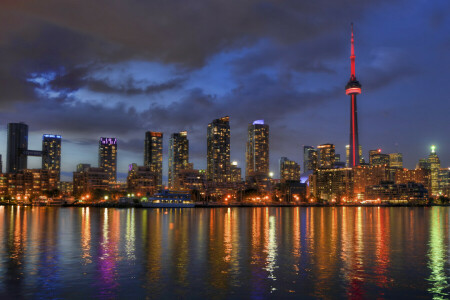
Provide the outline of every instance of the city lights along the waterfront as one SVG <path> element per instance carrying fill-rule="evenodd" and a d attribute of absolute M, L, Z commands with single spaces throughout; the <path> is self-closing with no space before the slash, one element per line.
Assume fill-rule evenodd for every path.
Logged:
<path fill-rule="evenodd" d="M 205 1 L 185 4 L 179 1 L 65 1 L 1 1 L 0 6 L 0 153 L 0 299 L 412 299 L 450 299 L 450 141 L 448 137 L 450 102 L 450 59 L 449 52 L 450 2 L 446 0 L 424 1 L 360 1 L 344 3 L 337 1 Z"/>

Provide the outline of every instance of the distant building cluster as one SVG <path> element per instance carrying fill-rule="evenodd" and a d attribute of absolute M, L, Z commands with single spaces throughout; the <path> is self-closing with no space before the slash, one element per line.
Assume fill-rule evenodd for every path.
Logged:
<path fill-rule="evenodd" d="M 189 158 L 189 143 L 187 130 L 171 134 L 169 141 L 169 155 L 168 186 L 163 185 L 163 132 L 146 131 L 142 166 L 135 163 L 129 165 L 126 183 L 117 182 L 118 139 L 111 137 L 100 137 L 98 145 L 98 166 L 81 163 L 77 165 L 72 182 L 60 182 L 61 158 L 61 135 L 45 134 L 42 141 L 42 150 L 28 150 L 28 126 L 23 123 L 8 123 L 8 136 L 6 172 L 0 174 L 0 194 L 3 200 L 30 201 L 43 195 L 72 195 L 81 201 L 112 200 L 124 195 L 136 197 L 148 197 L 165 188 L 182 191 L 190 191 L 196 201 L 230 202 L 291 202 L 354 203 L 367 202 L 381 203 L 385 202 L 396 203 L 422 201 L 450 193 L 450 169 L 441 167 L 434 145 L 428 157 L 420 160 L 414 170 L 404 169 L 402 153 L 383 153 L 380 149 L 370 150 L 368 162 L 364 159 L 362 149 L 358 144 L 358 165 L 350 167 L 350 154 L 347 147 L 345 162 L 335 150 L 335 145 L 329 143 L 316 146 L 303 146 L 303 173 L 299 163 L 286 157 L 279 158 L 279 178 L 275 179 L 269 168 L 269 126 L 262 119 L 249 123 L 247 135 L 245 173 L 244 178 L 238 163 L 230 161 L 230 139 L 231 135 L 229 117 L 224 117 L 212 121 L 207 128 L 207 170 L 195 169 Z M 42 160 L 42 169 L 27 169 L 27 156 L 40 156 Z"/>

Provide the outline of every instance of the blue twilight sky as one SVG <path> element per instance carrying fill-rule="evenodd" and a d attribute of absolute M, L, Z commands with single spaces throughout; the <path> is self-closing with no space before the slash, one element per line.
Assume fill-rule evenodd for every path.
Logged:
<path fill-rule="evenodd" d="M 450 103 L 450 4 L 449 0 L 311 1 L 233 1 L 211 0 L 185 1 L 109 1 L 43 0 L 37 1 L 5 0 L 0 5 L 0 153 L 6 159 L 6 123 L 23 121 L 30 126 L 29 147 L 40 151 L 43 133 L 63 135 L 62 154 L 63 179 L 70 179 L 77 163 L 97 164 L 98 139 L 102 136 L 118 138 L 118 160 L 119 180 L 124 178 L 128 163 L 143 163 L 144 132 L 148 130 L 164 132 L 165 176 L 167 172 L 168 139 L 171 133 L 187 129 L 190 142 L 190 159 L 196 168 L 206 168 L 206 127 L 213 119 L 229 115 L 231 120 L 231 156 L 244 170 L 247 123 L 263 118 L 270 127 L 270 167 L 277 175 L 279 157 L 284 156 L 302 163 L 302 146 L 334 143 L 344 159 L 349 135 L 349 100 L 343 89 L 349 77 L 350 23 L 355 22 L 356 72 L 364 90 L 358 102 L 360 140 L 366 159 L 368 150 L 380 148 L 386 153 L 403 152 L 406 167 L 413 168 L 419 159 L 428 155 L 430 145 L 435 144 L 443 167 L 450 166 Z M 40 158 L 29 158 L 29 167 L 40 167 Z"/>

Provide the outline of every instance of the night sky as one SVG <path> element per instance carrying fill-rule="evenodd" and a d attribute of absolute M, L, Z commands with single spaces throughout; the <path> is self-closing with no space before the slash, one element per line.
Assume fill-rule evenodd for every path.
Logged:
<path fill-rule="evenodd" d="M 6 126 L 8 122 L 25 122 L 30 126 L 29 149 L 40 150 L 43 133 L 62 134 L 62 179 L 69 179 L 78 162 L 97 164 L 98 139 L 102 136 L 118 138 L 118 161 L 119 179 L 123 179 L 129 163 L 143 164 L 144 135 L 147 130 L 164 132 L 164 175 L 167 176 L 168 140 L 171 133 L 187 129 L 190 142 L 190 159 L 196 168 L 206 168 L 206 126 L 212 120 L 229 114 L 231 129 L 231 156 L 244 170 L 247 123 L 260 118 L 270 125 L 270 168 L 278 175 L 278 159 L 283 155 L 302 164 L 302 146 L 334 143 L 344 159 L 349 137 L 349 98 L 344 89 L 350 74 L 350 22 L 355 22 L 356 74 L 364 89 L 358 103 L 360 141 L 366 160 L 370 149 L 382 148 L 384 153 L 403 152 L 406 167 L 413 168 L 419 159 L 428 155 L 430 145 L 435 144 L 443 167 L 450 166 L 450 103 L 450 0 L 329 1 L 216 1 L 212 0 L 178 1 L 43 0 L 35 1 L 10 0 L 0 3 L 0 152 L 6 169 Z M 29 168 L 40 168 L 40 158 L 29 157 Z"/>

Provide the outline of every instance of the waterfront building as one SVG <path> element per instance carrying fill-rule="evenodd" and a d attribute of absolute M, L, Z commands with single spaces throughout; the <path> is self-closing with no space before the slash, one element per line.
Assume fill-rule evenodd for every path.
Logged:
<path fill-rule="evenodd" d="M 261 175 L 263 174 L 268 175 L 269 171 L 269 126 L 263 122 L 265 120 L 257 120 L 252 123 L 248 125 L 248 137 L 246 147 L 246 181 L 250 176 L 254 176 L 256 174 Z"/>
<path fill-rule="evenodd" d="M 302 203 L 306 203 L 307 201 L 307 185 L 298 181 L 292 181 L 289 180 L 279 183 L 279 194 L 277 194 L 279 200 L 285 202 L 289 203 L 293 202 Z"/>
<path fill-rule="evenodd" d="M 163 132 L 158 132 L 148 131 L 145 135 L 144 163 L 145 166 L 149 166 L 152 172 L 156 175 L 157 189 L 162 189 L 163 157 Z"/>
<path fill-rule="evenodd" d="M 429 191 L 431 191 L 431 173 L 430 169 L 426 169 L 423 168 L 419 169 L 411 169 L 413 170 L 405 169 L 395 169 L 395 183 L 400 184 L 405 184 L 409 182 L 413 182 L 422 184 Z"/>
<path fill-rule="evenodd" d="M 318 164 L 319 168 L 325 169 L 329 168 L 333 168 L 335 164 L 335 146 L 332 144 L 322 144 L 317 147 L 319 151 L 319 157 Z"/>
<path fill-rule="evenodd" d="M 49 170 L 56 170 L 58 174 L 58 180 L 60 179 L 61 163 L 61 135 L 44 134 L 42 144 L 42 169 Z"/>
<path fill-rule="evenodd" d="M 383 154 L 381 151 L 381 149 L 376 149 L 378 150 L 370 150 L 369 153 L 369 162 L 370 166 L 387 165 L 389 165 L 390 157 L 388 154 Z"/>
<path fill-rule="evenodd" d="M 300 181 L 300 165 L 294 161 L 289 160 L 287 157 L 281 157 L 279 161 L 279 165 L 280 179 L 284 181 Z"/>
<path fill-rule="evenodd" d="M 204 192 L 205 190 L 206 179 L 206 175 L 204 170 L 190 169 L 182 169 L 178 174 L 179 189 L 182 190 L 188 190 L 192 191 L 196 190 L 197 191 Z"/>
<path fill-rule="evenodd" d="M 66 195 L 73 195 L 73 182 L 67 181 L 60 181 L 59 184 L 59 189 L 61 193 L 61 194 Z"/>
<path fill-rule="evenodd" d="M 317 170 L 318 166 L 318 155 L 317 151 L 314 147 L 310 146 L 304 146 L 303 149 L 304 169 L 303 167 L 304 172 Z"/>
<path fill-rule="evenodd" d="M 351 38 L 351 72 L 350 79 L 346 86 L 345 85 L 346 94 L 350 96 L 350 136 L 349 159 L 349 167 L 354 167 L 360 165 L 359 148 L 358 124 L 357 119 L 357 100 L 356 102 L 357 95 L 361 94 L 361 85 L 356 78 L 355 71 L 355 59 L 354 44 L 353 25 L 352 23 Z"/>
<path fill-rule="evenodd" d="M 82 171 L 73 172 L 73 192 L 74 196 L 89 195 L 95 190 L 102 190 L 107 191 L 109 188 L 110 177 L 103 168 L 87 167 L 83 169 L 79 169 Z M 87 163 L 82 165 L 87 166 Z"/>
<path fill-rule="evenodd" d="M 207 180 L 209 180 L 216 184 L 223 184 L 231 181 L 231 175 L 230 168 L 231 164 L 230 159 L 230 132 L 229 117 L 226 116 L 219 119 L 215 119 L 208 125 L 207 132 L 207 171 L 206 169 Z"/>
<path fill-rule="evenodd" d="M 428 196 L 428 191 L 422 184 L 414 182 L 403 183 L 399 184 L 389 181 L 385 182 L 381 182 L 380 184 L 376 185 L 367 186 L 365 189 L 365 200 L 374 201 L 379 201 L 383 203 L 394 203 L 392 204 L 400 203 L 419 202 L 423 202 L 427 200 Z"/>
<path fill-rule="evenodd" d="M 7 173 L 2 176 L 4 181 L 2 185 L 3 187 L 2 191 L 4 196 L 8 195 L 20 201 L 31 202 L 33 199 L 43 195 L 43 193 L 58 190 L 58 172 L 55 170 L 31 169 L 23 169 L 12 173 Z"/>
<path fill-rule="evenodd" d="M 430 167 L 431 173 L 431 191 L 430 195 L 437 196 L 439 193 L 439 172 L 441 168 L 440 164 L 440 160 L 435 150 L 436 148 L 433 144 L 431 147 L 431 151 L 428 157 L 428 162 Z"/>
<path fill-rule="evenodd" d="M 392 168 L 403 169 L 403 157 L 402 153 L 390 153 L 389 156 L 389 166 Z"/>
<path fill-rule="evenodd" d="M 116 182 L 117 174 L 117 138 L 111 138 L 101 137 L 99 141 L 99 147 L 98 166 L 106 172 L 108 179 L 109 184 L 113 184 Z"/>
<path fill-rule="evenodd" d="M 128 192 L 133 193 L 138 196 L 149 196 L 154 194 L 157 190 L 157 176 L 152 170 L 150 166 L 139 166 L 135 163 L 129 165 L 127 180 L 127 188 Z"/>
<path fill-rule="evenodd" d="M 445 169 L 441 169 L 439 173 L 439 193 L 445 196 L 450 197 L 450 168 L 443 168 Z"/>
<path fill-rule="evenodd" d="M 342 168 L 340 169 L 318 169 L 311 175 L 309 180 L 310 184 L 309 191 L 315 199 L 336 202 L 345 202 L 353 198 L 353 171 L 349 168 Z"/>
<path fill-rule="evenodd" d="M 14 173 L 23 169 L 27 169 L 27 157 L 25 153 L 28 149 L 28 125 L 21 123 L 9 123 L 7 127 L 7 154 L 6 169 L 6 173 Z"/>
<path fill-rule="evenodd" d="M 364 195 L 366 186 L 377 185 L 384 181 L 391 181 L 391 172 L 389 166 L 385 165 L 367 166 L 361 165 L 353 168 L 354 175 L 353 173 L 354 187 L 353 191 L 355 199 L 361 200 L 364 199 Z"/>
<path fill-rule="evenodd" d="M 242 181 L 242 172 L 240 167 L 238 167 L 238 163 L 235 161 L 231 163 L 231 182 L 236 183 L 238 183 Z"/>
<path fill-rule="evenodd" d="M 170 189 L 178 189 L 179 187 L 177 180 L 179 171 L 188 167 L 189 159 L 189 142 L 187 138 L 187 131 L 183 131 L 179 133 L 173 133 L 169 140 L 169 164 L 168 181 Z"/>

